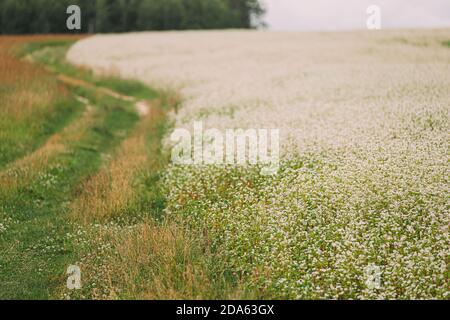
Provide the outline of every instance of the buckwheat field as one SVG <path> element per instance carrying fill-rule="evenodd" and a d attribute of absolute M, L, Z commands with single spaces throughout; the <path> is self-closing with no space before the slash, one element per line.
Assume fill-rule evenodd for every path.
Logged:
<path fill-rule="evenodd" d="M 450 208 L 449 183 L 450 29 L 439 30 L 324 33 L 286 33 L 250 31 L 141 33 L 118 35 L 99 35 L 77 42 L 68 53 L 67 59 L 76 65 L 88 67 L 101 74 L 112 74 L 140 80 L 155 88 L 177 92 L 182 102 L 177 111 L 171 114 L 172 128 L 192 129 L 194 121 L 202 121 L 205 128 L 229 129 L 244 128 L 280 128 L 281 164 L 277 175 L 263 176 L 255 166 L 187 165 L 170 164 L 165 173 L 166 213 L 196 230 L 200 230 L 210 242 L 210 248 L 226 261 L 227 269 L 242 276 L 248 290 L 262 290 L 272 297 L 287 298 L 371 298 L 382 299 L 405 298 L 449 298 Z M 371 267 L 379 271 L 379 282 L 375 288 L 367 285 Z M 165 140 L 168 154 L 170 150 L 169 131 Z"/>

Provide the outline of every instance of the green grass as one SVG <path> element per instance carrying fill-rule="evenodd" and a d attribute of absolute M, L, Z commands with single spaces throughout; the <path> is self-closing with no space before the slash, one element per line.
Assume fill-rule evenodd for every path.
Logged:
<path fill-rule="evenodd" d="M 0 223 L 5 229 L 0 231 L 0 299 L 47 299 L 53 297 L 55 291 L 65 282 L 65 270 L 74 260 L 78 253 L 76 247 L 65 237 L 72 229 L 68 215 L 68 205 L 75 194 L 80 182 L 96 172 L 102 163 L 102 155 L 112 151 L 128 134 L 135 125 L 139 118 L 132 105 L 109 97 L 99 95 L 85 90 L 82 94 L 95 103 L 95 121 L 79 141 L 69 141 L 70 147 L 68 152 L 58 155 L 56 160 L 27 185 L 12 191 L 4 190 L 0 191 Z M 83 107 L 72 97 L 61 101 L 61 109 L 66 111 L 57 114 L 40 128 L 42 133 L 33 143 L 33 147 L 37 147 L 51 133 L 61 129 L 70 121 L 79 117 Z M 1 150 L 9 151 L 7 157 L 3 155 L 0 161 L 6 161 L 22 155 L 33 148 L 28 143 L 17 147 L 10 138 L 10 142 L 3 140 L 1 144 Z M 19 136 L 35 134 L 32 120 L 19 123 L 11 123 L 10 128 Z M 61 46 L 67 44 L 60 42 L 36 43 L 28 45 L 28 50 L 46 50 L 50 48 L 60 52 Z M 59 66 L 60 71 L 67 67 Z M 75 112 L 76 107 L 79 111 Z"/>
<path fill-rule="evenodd" d="M 51 291 L 62 282 L 64 266 L 69 265 L 73 254 L 73 248 L 63 240 L 69 228 L 66 205 L 73 195 L 74 189 L 83 178 L 96 171 L 101 163 L 101 153 L 113 148 L 123 137 L 120 133 L 130 129 L 136 121 L 136 115 L 119 108 L 115 108 L 103 116 L 102 122 L 91 128 L 86 136 L 74 146 L 71 152 L 60 157 L 59 161 L 60 165 L 56 165 L 41 173 L 38 179 L 31 184 L 20 189 L 14 194 L 2 199 L 1 211 L 15 222 L 12 228 L 2 234 L 0 244 L 0 264 L 2 268 L 0 275 L 0 281 L 2 285 L 0 291 L 0 298 L 41 299 L 48 298 Z"/>
<path fill-rule="evenodd" d="M 47 67 L 55 73 L 70 76 L 139 99 L 151 100 L 157 98 L 161 114 L 145 125 L 144 136 L 147 159 L 144 167 L 133 172 L 132 183 L 133 193 L 137 196 L 124 207 L 115 208 L 105 216 L 86 223 L 73 217 L 73 204 L 86 195 L 85 185 L 104 188 L 108 198 L 108 186 L 116 178 L 107 170 L 114 161 L 125 139 L 132 137 L 140 121 L 133 104 L 115 99 L 86 87 L 70 87 L 70 93 L 89 99 L 94 108 L 94 119 L 80 139 L 65 142 L 70 148 L 55 158 L 26 185 L 16 189 L 0 191 L 0 299 L 49 299 L 67 297 L 74 299 L 105 298 L 133 299 L 226 298 L 254 298 L 254 294 L 240 287 L 240 276 L 230 271 L 217 252 L 212 252 L 209 241 L 201 231 L 187 229 L 182 221 L 168 219 L 163 213 L 166 206 L 165 189 L 161 182 L 169 157 L 162 149 L 162 140 L 170 126 L 163 110 L 177 107 L 173 99 L 167 99 L 166 93 L 157 92 L 136 81 L 99 77 L 86 70 L 78 69 L 65 62 L 65 53 L 73 43 L 69 41 L 52 41 L 41 43 L 31 43 L 18 50 L 22 57 L 31 57 L 33 61 Z M 67 267 L 72 264 L 81 265 L 83 290 L 69 291 L 65 288 Z M 76 122 L 81 117 L 84 107 L 77 104 L 78 111 L 69 119 Z M 58 130 L 62 129 L 68 122 L 61 121 Z M 91 181 L 107 183 L 99 186 Z M 113 284 L 108 281 L 114 277 Z"/>
<path fill-rule="evenodd" d="M 80 108 L 80 104 L 59 87 L 56 79 L 27 63 L 10 56 L 10 47 L 0 48 L 0 59 L 4 60 L 5 66 L 0 73 L 0 109 L 2 113 L 0 120 L 0 169 L 4 168 L 9 163 L 40 147 L 50 136 L 64 127 L 77 116 L 77 112 Z M 35 48 L 43 45 L 37 42 L 29 45 Z"/>
<path fill-rule="evenodd" d="M 157 93 L 138 81 L 132 80 L 124 80 L 119 78 L 109 77 L 105 77 L 103 78 L 95 78 L 94 83 L 99 86 L 106 87 L 111 89 L 122 94 L 129 95 L 141 99 L 148 99 L 146 100 L 154 99 L 157 95 Z"/>
<path fill-rule="evenodd" d="M 80 108 L 80 103 L 70 98 L 62 98 L 54 102 L 50 108 L 53 112 L 48 112 L 44 121 L 40 116 L 31 117 L 17 121 L 5 117 L 0 120 L 1 135 L 0 154 L 0 168 L 30 152 L 30 150 L 34 150 L 40 147 L 47 139 L 51 135 L 60 130 L 76 117 Z"/>
<path fill-rule="evenodd" d="M 442 43 L 442 45 L 450 48 L 450 40 L 448 41 L 446 41 Z"/>
<path fill-rule="evenodd" d="M 34 52 L 44 49 L 49 48 L 57 48 L 57 49 L 69 47 L 75 42 L 71 40 L 47 40 L 49 41 L 44 41 L 30 42 L 23 45 L 19 47 L 14 48 L 14 51 L 17 56 L 23 58 L 27 55 Z"/>
<path fill-rule="evenodd" d="M 159 93 L 145 85 L 139 81 L 105 76 L 95 76 L 92 71 L 85 69 L 78 68 L 70 64 L 65 61 L 65 55 L 68 49 L 73 45 L 73 41 L 50 41 L 46 42 L 30 43 L 26 45 L 19 51 L 19 55 L 24 57 L 28 55 L 33 55 L 33 60 L 48 67 L 57 73 L 63 74 L 84 80 L 97 86 L 108 88 L 125 95 L 132 96 L 139 99 L 146 100 L 150 100 L 156 98 Z"/>

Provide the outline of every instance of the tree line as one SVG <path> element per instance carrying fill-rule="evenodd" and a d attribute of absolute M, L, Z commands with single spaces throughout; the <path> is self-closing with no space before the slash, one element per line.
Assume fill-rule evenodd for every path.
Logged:
<path fill-rule="evenodd" d="M 262 24 L 261 20 L 264 10 L 259 0 L 0 0 L 0 34 L 9 34 L 67 33 L 66 21 L 68 17 L 66 11 L 68 6 L 75 4 L 81 8 L 82 26 L 81 32 L 91 32 L 110 33 L 134 31 L 155 30 L 215 29 L 238 28 L 253 28 Z"/>

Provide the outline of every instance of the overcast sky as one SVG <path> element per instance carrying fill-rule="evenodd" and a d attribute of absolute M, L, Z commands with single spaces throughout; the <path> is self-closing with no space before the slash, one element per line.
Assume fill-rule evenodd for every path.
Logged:
<path fill-rule="evenodd" d="M 336 30 L 357 29 L 366 28 L 367 15 L 366 10 L 370 5 L 378 5 L 381 9 L 382 17 L 382 28 L 432 27 L 450 27 L 450 0 L 262 0 L 266 3 L 267 12 L 265 20 L 271 29 L 276 30 Z"/>

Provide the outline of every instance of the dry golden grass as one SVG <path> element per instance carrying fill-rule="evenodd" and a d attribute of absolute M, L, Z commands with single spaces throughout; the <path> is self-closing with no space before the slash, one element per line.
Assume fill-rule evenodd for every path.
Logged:
<path fill-rule="evenodd" d="M 26 43 L 50 40 L 57 40 L 78 39 L 81 37 L 57 36 L 22 36 L 18 37 L 8 36 L 2 36 L 0 39 L 0 86 L 3 90 L 0 91 L 0 111 L 3 117 L 10 117 L 14 119 L 22 119 L 30 116 L 38 112 L 45 112 L 53 100 L 58 96 L 68 94 L 62 85 L 58 84 L 55 78 L 42 68 L 31 63 L 20 59 L 14 54 L 13 50 Z"/>
<path fill-rule="evenodd" d="M 173 223 L 169 223 L 162 225 L 157 225 L 150 221 L 136 226 L 133 231 L 113 240 L 113 245 L 116 249 L 120 260 L 113 263 L 115 268 L 112 274 L 120 280 L 120 288 L 126 288 L 126 292 L 132 297 L 138 299 L 191 299 L 214 298 L 214 292 L 219 291 L 221 287 L 227 294 L 226 298 L 232 299 L 239 298 L 242 294 L 240 287 L 232 288 L 212 281 L 207 261 L 202 251 L 202 245 L 190 235 L 189 237 L 181 226 Z"/>
<path fill-rule="evenodd" d="M 237 299 L 244 298 L 251 299 L 255 296 L 246 291 L 242 283 L 228 281 L 219 259 L 215 260 L 213 255 L 209 253 L 208 245 L 203 238 L 185 229 L 182 224 L 167 220 L 163 223 L 158 223 L 151 219 L 126 228 L 120 227 L 113 224 L 103 225 L 96 225 L 75 233 L 80 244 L 85 244 L 88 250 L 77 264 L 83 271 L 83 289 L 79 292 L 68 291 L 64 287 L 60 290 L 59 297 L 75 299 L 93 299 L 97 300 L 124 299 L 152 300 L 167 299 Z"/>
<path fill-rule="evenodd" d="M 58 96 L 62 94 L 66 95 L 66 92 L 62 89 L 53 90 L 51 82 L 46 82 L 45 81 L 38 86 L 40 87 L 36 92 L 30 91 L 13 92 L 13 90 L 3 98 L 3 104 L 2 113 L 7 117 L 13 120 L 18 121 L 35 114 L 39 112 L 43 112 L 48 111 L 44 108 L 51 105 L 51 102 L 55 100 Z"/>
<path fill-rule="evenodd" d="M 93 176 L 88 177 L 79 187 L 80 192 L 78 197 L 72 204 L 72 211 L 75 221 L 86 224 L 96 221 L 100 221 L 111 218 L 136 200 L 137 195 L 133 183 L 134 179 L 146 166 L 151 168 L 152 164 L 149 155 L 158 146 L 146 143 L 146 136 L 150 130 L 154 130 L 153 124 L 157 118 L 162 117 L 162 112 L 157 105 L 158 103 L 154 102 L 149 114 L 144 118 L 140 122 L 129 137 L 123 141 L 113 160 L 110 161 Z"/>

